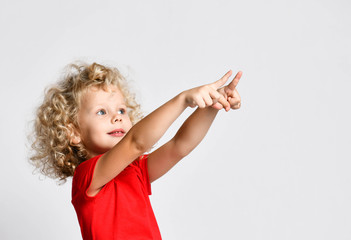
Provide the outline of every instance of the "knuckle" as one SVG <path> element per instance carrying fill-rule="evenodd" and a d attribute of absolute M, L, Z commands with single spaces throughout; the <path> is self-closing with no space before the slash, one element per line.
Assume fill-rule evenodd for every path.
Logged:
<path fill-rule="evenodd" d="M 215 93 L 214 94 L 214 98 L 218 100 L 219 99 L 224 96 L 222 96 L 222 95 L 217 92 Z"/>

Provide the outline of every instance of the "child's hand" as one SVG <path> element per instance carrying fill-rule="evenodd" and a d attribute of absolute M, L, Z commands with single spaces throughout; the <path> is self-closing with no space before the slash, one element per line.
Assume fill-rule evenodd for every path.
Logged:
<path fill-rule="evenodd" d="M 205 85 L 185 91 L 183 94 L 185 94 L 185 101 L 188 106 L 193 107 L 205 108 L 206 107 L 212 106 L 218 110 L 223 108 L 227 111 L 229 111 L 231 106 L 229 101 L 227 100 L 226 95 L 221 92 L 219 88 L 223 86 L 227 81 L 231 75 L 231 71 L 226 74 L 219 80 L 210 84 Z"/>
<path fill-rule="evenodd" d="M 241 98 L 236 88 L 237 85 L 242 75 L 242 73 L 243 72 L 239 71 L 231 82 L 226 86 L 219 89 L 218 91 L 227 101 L 230 104 L 230 108 L 233 109 L 239 109 L 241 105 Z M 224 106 L 221 106 L 219 102 L 217 103 L 212 106 L 216 109 L 220 109 Z M 231 70 L 225 74 L 223 78 L 226 77 L 227 79 L 231 76 L 232 72 Z"/>

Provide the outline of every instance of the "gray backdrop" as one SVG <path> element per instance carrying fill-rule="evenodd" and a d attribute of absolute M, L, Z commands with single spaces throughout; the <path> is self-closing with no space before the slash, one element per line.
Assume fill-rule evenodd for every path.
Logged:
<path fill-rule="evenodd" d="M 55 81 L 65 65 L 77 59 L 112 64 L 119 67 L 130 79 L 145 112 L 148 113 L 181 91 L 217 80 L 229 69 L 235 71 L 242 70 L 244 74 L 238 88 L 242 98 L 242 109 L 220 114 L 203 142 L 168 174 L 153 184 L 152 204 L 164 239 L 239 239 L 244 240 L 351 239 L 350 145 L 351 141 L 350 113 L 351 41 L 351 2 L 346 0 L 242 1 L 217 0 L 213 1 L 188 0 L 184 1 L 86 1 L 80 0 L 60 1 L 56 0 L 10 1 L 4 0 L 0 7 L 1 128 L 0 221 L 0 239 L 80 239 L 80 229 L 70 199 L 71 181 L 60 187 L 51 179 L 40 180 L 38 175 L 32 175 L 32 169 L 27 160 L 28 154 L 26 135 L 30 130 L 29 121 L 34 118 L 34 109 L 42 99 L 44 87 Z M 191 113 L 190 109 L 184 113 L 160 142 L 158 147 L 172 136 L 185 118 Z"/>

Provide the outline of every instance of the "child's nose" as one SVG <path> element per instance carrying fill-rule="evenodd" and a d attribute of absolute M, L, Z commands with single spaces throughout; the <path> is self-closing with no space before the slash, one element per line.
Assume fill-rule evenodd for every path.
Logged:
<path fill-rule="evenodd" d="M 113 123 L 117 122 L 121 122 L 122 120 L 122 118 L 117 114 L 113 119 Z"/>

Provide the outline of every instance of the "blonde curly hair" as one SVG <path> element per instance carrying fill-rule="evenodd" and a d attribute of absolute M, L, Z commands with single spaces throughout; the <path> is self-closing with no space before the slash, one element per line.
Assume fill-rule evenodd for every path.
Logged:
<path fill-rule="evenodd" d="M 74 63 L 67 66 L 62 78 L 57 84 L 46 90 L 44 99 L 42 104 L 38 107 L 34 124 L 32 149 L 34 154 L 30 157 L 30 162 L 43 174 L 49 177 L 65 182 L 67 177 L 73 176 L 75 170 L 78 165 L 87 159 L 87 151 L 82 143 L 77 144 L 73 144 L 71 140 L 74 135 L 75 129 L 78 129 L 77 115 L 79 110 L 81 96 L 89 87 L 93 86 L 105 89 L 109 86 L 115 86 L 119 88 L 123 95 L 128 109 L 128 114 L 133 125 L 143 117 L 140 110 L 140 105 L 136 102 L 135 97 L 128 89 L 127 82 L 117 68 L 111 68 L 95 63 L 89 65 L 86 63 Z"/>

